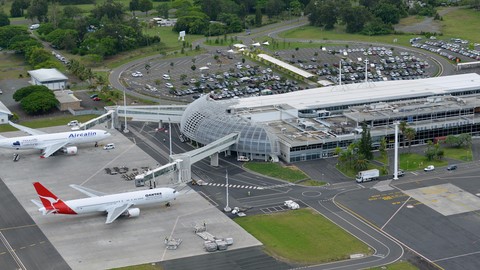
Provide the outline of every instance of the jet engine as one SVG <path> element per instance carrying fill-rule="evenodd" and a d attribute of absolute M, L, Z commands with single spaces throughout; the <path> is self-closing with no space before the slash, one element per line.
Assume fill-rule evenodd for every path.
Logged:
<path fill-rule="evenodd" d="M 126 216 L 129 217 L 138 217 L 140 213 L 140 209 L 138 208 L 130 208 L 132 209 L 128 209 L 125 213 Z"/>
<path fill-rule="evenodd" d="M 68 155 L 73 155 L 77 154 L 77 147 L 75 146 L 69 146 L 71 147 L 67 147 L 63 149 L 63 152 L 67 154 Z"/>

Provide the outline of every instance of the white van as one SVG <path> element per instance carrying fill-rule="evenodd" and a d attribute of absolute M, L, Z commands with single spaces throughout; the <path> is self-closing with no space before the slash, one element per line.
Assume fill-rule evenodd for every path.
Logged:
<path fill-rule="evenodd" d="M 163 74 L 162 78 L 166 80 L 170 80 L 171 78 L 170 79 L 170 75 L 166 74 Z"/>
<path fill-rule="evenodd" d="M 110 150 L 115 148 L 115 144 L 114 143 L 110 143 L 106 145 L 102 148 L 105 150 Z"/>

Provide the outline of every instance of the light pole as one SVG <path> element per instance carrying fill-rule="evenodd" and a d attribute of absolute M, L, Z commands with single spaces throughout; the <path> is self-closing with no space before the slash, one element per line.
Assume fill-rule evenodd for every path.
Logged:
<path fill-rule="evenodd" d="M 366 58 L 364 62 L 365 64 L 365 83 L 369 82 L 368 81 L 368 66 L 369 60 L 367 59 Z"/>
<path fill-rule="evenodd" d="M 172 134 L 171 126 L 171 122 L 170 118 L 168 118 L 169 120 L 169 153 L 171 157 L 172 155 L 172 140 L 171 135 L 172 137 L 171 133 Z"/>
<path fill-rule="evenodd" d="M 124 128 L 123 132 L 126 133 L 130 132 L 129 131 L 127 127 L 127 117 L 126 100 L 126 95 L 125 88 L 123 92 L 124 96 Z"/>
<path fill-rule="evenodd" d="M 394 144 L 395 142 L 394 151 L 394 176 L 393 180 L 398 180 L 398 140 L 399 122 L 397 121 L 394 122 L 395 128 L 395 137 Z"/>
<path fill-rule="evenodd" d="M 224 209 L 225 212 L 230 212 L 231 210 L 231 208 L 229 206 L 229 192 L 228 175 L 228 170 L 226 170 L 226 205 Z"/>

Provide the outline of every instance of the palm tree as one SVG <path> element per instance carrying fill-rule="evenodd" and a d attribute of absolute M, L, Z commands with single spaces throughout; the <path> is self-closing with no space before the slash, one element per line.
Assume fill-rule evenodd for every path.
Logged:
<path fill-rule="evenodd" d="M 407 124 L 405 121 L 401 121 L 399 125 L 399 129 L 400 129 L 402 135 L 403 147 L 405 146 L 404 138 L 405 136 L 405 130 L 406 130 L 408 125 Z"/>
<path fill-rule="evenodd" d="M 355 170 L 362 171 L 362 170 L 366 170 L 368 167 L 368 165 L 369 161 L 363 156 L 365 155 L 359 154 L 354 162 L 353 166 Z"/>
<path fill-rule="evenodd" d="M 415 138 L 416 134 L 416 133 L 415 129 L 411 128 L 412 127 L 408 127 L 405 129 L 404 136 L 407 139 L 408 143 L 409 151 L 410 149 L 412 140 Z"/>

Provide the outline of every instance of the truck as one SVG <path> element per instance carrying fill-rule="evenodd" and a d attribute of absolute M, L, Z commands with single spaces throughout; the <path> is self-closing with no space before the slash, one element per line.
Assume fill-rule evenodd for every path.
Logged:
<path fill-rule="evenodd" d="M 357 183 L 361 183 L 370 181 L 378 179 L 380 173 L 378 169 L 370 169 L 372 170 L 359 171 L 356 177 L 356 181 Z"/>
<path fill-rule="evenodd" d="M 295 210 L 300 208 L 299 204 L 295 202 L 292 200 L 288 200 L 284 202 L 284 206 L 285 206 L 292 210 Z"/>

